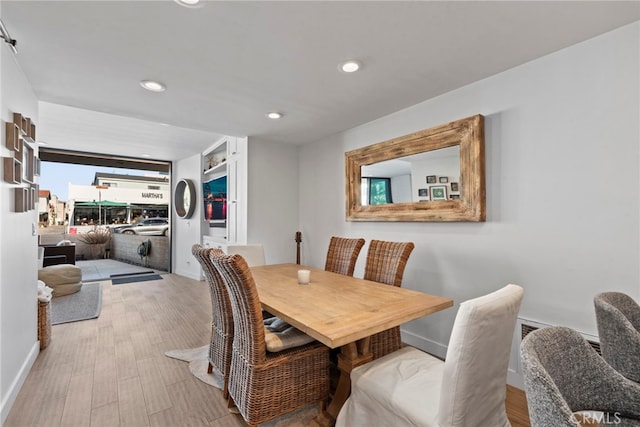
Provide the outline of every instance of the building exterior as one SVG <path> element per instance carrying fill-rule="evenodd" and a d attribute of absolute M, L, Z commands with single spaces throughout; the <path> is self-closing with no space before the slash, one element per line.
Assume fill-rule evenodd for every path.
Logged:
<path fill-rule="evenodd" d="M 67 204 L 65 201 L 60 201 L 56 195 L 52 195 L 49 190 L 39 190 L 38 209 L 38 222 L 40 227 L 41 226 L 64 225 L 68 219 Z"/>
<path fill-rule="evenodd" d="M 96 173 L 94 182 L 90 186 L 69 184 L 69 233 L 77 232 L 77 226 L 96 225 L 128 224 L 137 222 L 139 219 L 157 217 L 168 218 L 168 208 L 170 197 L 170 188 L 169 177 L 163 175 L 143 176 L 103 173 Z"/>

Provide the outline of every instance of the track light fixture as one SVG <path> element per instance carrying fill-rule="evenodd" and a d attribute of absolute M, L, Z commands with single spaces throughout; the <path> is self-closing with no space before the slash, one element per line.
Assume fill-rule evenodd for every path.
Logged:
<path fill-rule="evenodd" d="M 9 33 L 1 19 L 0 20 L 0 36 L 5 42 L 9 44 L 14 54 L 17 54 L 17 50 L 16 47 L 17 41 L 10 36 Z"/>

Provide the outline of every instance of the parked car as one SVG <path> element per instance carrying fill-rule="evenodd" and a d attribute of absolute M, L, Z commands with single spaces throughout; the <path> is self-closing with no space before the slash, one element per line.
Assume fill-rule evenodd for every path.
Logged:
<path fill-rule="evenodd" d="M 114 227 L 112 232 L 126 234 L 169 236 L 169 222 L 167 218 L 146 218 L 148 219 L 143 219 L 134 224 L 124 226 Z"/>

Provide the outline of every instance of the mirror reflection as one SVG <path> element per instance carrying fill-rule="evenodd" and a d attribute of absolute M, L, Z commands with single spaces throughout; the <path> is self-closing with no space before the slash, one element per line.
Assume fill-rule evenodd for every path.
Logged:
<path fill-rule="evenodd" d="M 480 114 L 349 151 L 345 153 L 346 220 L 351 221 L 486 221 L 484 143 L 484 117 Z"/>
<path fill-rule="evenodd" d="M 408 203 L 460 199 L 460 145 L 430 151 L 361 166 L 361 202 L 363 206 L 370 205 L 382 205 L 394 203 Z"/>

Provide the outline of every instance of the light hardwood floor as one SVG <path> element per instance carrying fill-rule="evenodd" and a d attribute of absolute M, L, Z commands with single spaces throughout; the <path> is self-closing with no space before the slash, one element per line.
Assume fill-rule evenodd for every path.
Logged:
<path fill-rule="evenodd" d="M 39 355 L 5 423 L 4 427 L 25 426 L 74 426 L 205 426 L 216 427 L 245 425 L 241 417 L 230 413 L 220 391 L 201 382 L 190 374 L 187 363 L 163 356 L 166 350 L 198 347 L 207 344 L 210 336 L 210 303 L 208 290 L 205 283 L 166 273 L 161 280 L 112 286 L 110 281 L 102 282 L 103 289 L 102 312 L 98 319 L 52 326 L 51 343 Z M 529 427 L 525 397 L 521 390 L 508 387 L 507 406 L 509 417 L 514 427 Z M 285 425 L 305 426 L 306 419 L 289 419 Z"/>

